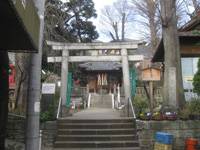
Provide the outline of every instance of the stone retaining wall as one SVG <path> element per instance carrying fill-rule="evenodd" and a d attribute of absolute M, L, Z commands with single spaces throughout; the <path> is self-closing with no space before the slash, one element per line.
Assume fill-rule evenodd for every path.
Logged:
<path fill-rule="evenodd" d="M 179 120 L 175 121 L 143 121 L 139 120 L 138 122 L 137 120 L 137 133 L 140 144 L 140 146 L 141 150 L 153 150 L 155 139 L 156 132 L 162 132 L 169 133 L 174 135 L 173 142 L 174 140 L 173 149 L 176 150 L 185 150 L 186 143 L 186 139 L 197 139 L 200 146 L 200 122 L 199 120 L 191 121 L 192 120 L 184 121 Z"/>
<path fill-rule="evenodd" d="M 140 145 L 141 150 L 153 150 L 155 139 L 156 132 L 161 132 L 170 133 L 174 135 L 174 140 L 173 149 L 176 150 L 184 150 L 186 145 L 186 139 L 198 139 L 199 144 L 200 146 L 200 122 L 199 120 L 193 121 L 187 120 L 189 121 L 183 121 L 179 120 L 175 121 L 145 121 L 137 120 L 137 133 Z M 25 125 L 24 121 L 8 121 L 7 130 L 7 138 L 15 140 L 21 142 L 25 142 Z M 57 130 L 56 125 L 56 121 L 48 121 L 40 124 L 40 128 L 43 132 L 42 143 L 44 145 L 53 145 L 53 144 L 55 140 Z"/>
<path fill-rule="evenodd" d="M 8 121 L 7 128 L 7 133 L 6 138 L 7 138 L 21 142 L 25 143 L 25 122 L 23 121 L 18 121 L 14 120 L 12 121 Z M 42 136 L 43 134 L 42 140 L 42 144 L 45 145 L 53 145 L 53 144 L 55 140 L 57 129 L 56 125 L 56 121 L 47 121 L 45 122 L 40 124 L 40 130 L 42 130 Z"/>

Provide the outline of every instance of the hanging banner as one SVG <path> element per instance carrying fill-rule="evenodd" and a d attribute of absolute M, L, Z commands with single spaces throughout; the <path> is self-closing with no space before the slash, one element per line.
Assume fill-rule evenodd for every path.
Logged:
<path fill-rule="evenodd" d="M 101 85 L 101 76 L 102 75 L 98 74 L 98 85 Z"/>
<path fill-rule="evenodd" d="M 136 83 L 135 70 L 131 69 L 129 70 L 130 74 L 130 79 L 131 89 L 132 100 L 133 102 L 134 98 L 136 90 Z"/>
<path fill-rule="evenodd" d="M 70 97 L 71 93 L 72 79 L 72 73 L 68 73 L 68 77 L 67 88 L 67 93 L 66 102 L 66 106 L 69 107 L 70 105 Z"/>
<path fill-rule="evenodd" d="M 104 77 L 104 84 L 107 85 L 108 85 L 107 78 L 107 74 L 105 74 Z"/>
<path fill-rule="evenodd" d="M 102 85 L 104 85 L 104 76 L 102 72 Z"/>

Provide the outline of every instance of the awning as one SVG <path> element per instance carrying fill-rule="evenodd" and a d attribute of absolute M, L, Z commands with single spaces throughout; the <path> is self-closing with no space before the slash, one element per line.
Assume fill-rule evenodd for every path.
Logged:
<path fill-rule="evenodd" d="M 31 0 L 1 0 L 0 3 L 0 51 L 5 51 L 26 52 L 38 52 L 39 38 L 40 20 L 36 9 L 33 1 Z"/>

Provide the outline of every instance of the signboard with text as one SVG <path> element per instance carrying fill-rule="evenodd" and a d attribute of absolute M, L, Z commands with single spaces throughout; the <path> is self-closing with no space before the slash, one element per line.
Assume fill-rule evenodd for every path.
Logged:
<path fill-rule="evenodd" d="M 131 93 L 132 97 L 131 97 L 133 101 L 135 95 L 136 89 L 136 83 L 135 70 L 131 69 L 129 70 L 130 74 L 130 79 L 131 89 Z"/>
<path fill-rule="evenodd" d="M 66 106 L 69 107 L 70 105 L 70 97 L 71 93 L 72 81 L 72 73 L 68 73 L 68 77 L 67 88 L 67 93 L 66 102 Z"/>
<path fill-rule="evenodd" d="M 43 83 L 42 86 L 42 94 L 55 94 L 55 83 Z"/>
<path fill-rule="evenodd" d="M 194 76 L 185 76 L 185 82 L 193 82 L 193 80 Z"/>
<path fill-rule="evenodd" d="M 160 70 L 155 68 L 146 68 L 148 69 L 143 69 L 142 72 L 142 80 L 145 81 L 160 81 Z"/>

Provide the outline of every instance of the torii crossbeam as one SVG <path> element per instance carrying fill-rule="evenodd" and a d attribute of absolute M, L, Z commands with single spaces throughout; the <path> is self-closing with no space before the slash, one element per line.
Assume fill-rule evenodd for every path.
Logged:
<path fill-rule="evenodd" d="M 143 55 L 128 55 L 127 49 L 128 50 L 137 50 L 139 44 L 143 44 L 143 41 L 120 42 L 98 43 L 63 43 L 48 41 L 46 41 L 48 45 L 52 46 L 53 51 L 54 50 L 62 50 L 62 57 L 48 57 L 48 62 L 62 62 L 61 83 L 61 87 L 62 107 L 62 112 L 61 114 L 63 118 L 69 114 L 69 110 L 66 106 L 67 81 L 68 75 L 68 62 L 95 62 L 93 61 L 99 62 L 104 61 L 102 62 L 113 61 L 118 61 L 122 62 L 122 67 L 124 82 L 124 87 L 126 103 L 128 103 L 128 98 L 131 98 L 131 90 L 129 72 L 129 61 L 139 61 L 143 60 Z M 98 55 L 98 53 L 95 53 L 91 56 L 69 56 L 69 51 L 72 50 L 82 50 L 80 51 L 87 50 L 95 51 L 100 50 L 114 50 L 119 50 L 121 51 L 121 55 L 114 55 L 108 56 Z M 125 116 L 129 115 L 128 114 L 127 109 L 123 109 L 125 110 Z"/>

